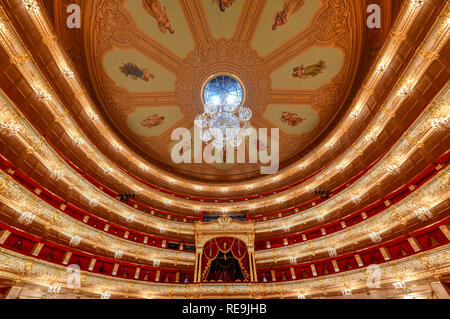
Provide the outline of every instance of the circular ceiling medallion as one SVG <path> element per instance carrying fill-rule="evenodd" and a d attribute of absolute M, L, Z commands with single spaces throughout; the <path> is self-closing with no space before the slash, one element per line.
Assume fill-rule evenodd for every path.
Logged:
<path fill-rule="evenodd" d="M 259 176 L 261 163 L 242 163 L 224 168 L 206 163 L 174 163 L 171 157 L 173 145 L 171 137 L 175 128 L 194 130 L 195 117 L 204 110 L 204 104 L 224 93 L 237 104 L 250 106 L 253 114 L 250 125 L 254 128 L 279 128 L 280 135 L 279 156 L 280 167 L 284 167 L 305 154 L 305 150 L 331 126 L 333 118 L 344 105 L 356 72 L 362 46 L 358 45 L 361 35 L 354 32 L 362 20 L 353 1 L 337 0 L 309 0 L 290 20 L 288 24 L 272 31 L 274 6 L 266 6 L 260 10 L 241 9 L 241 13 L 221 12 L 208 1 L 193 1 L 192 6 L 201 15 L 201 19 L 194 18 L 191 11 L 176 1 L 166 1 L 167 13 L 175 33 L 165 32 L 159 28 L 154 16 L 143 10 L 142 1 L 126 0 L 95 0 L 86 17 L 94 36 L 84 38 L 86 51 L 92 51 L 88 56 L 89 74 L 107 117 L 136 153 L 165 170 L 179 174 L 187 179 L 196 178 L 204 180 L 227 181 L 247 179 Z M 255 140 L 256 147 L 269 150 L 270 144 Z M 215 34 L 217 28 L 226 29 L 227 34 Z M 282 11 L 283 1 L 277 1 L 276 8 Z M 337 34 L 335 28 L 336 24 L 342 26 Z M 254 146 L 248 141 L 247 150 Z M 153 77 L 143 77 L 149 72 Z"/>
<path fill-rule="evenodd" d="M 220 74 L 218 75 L 214 75 L 210 77 L 206 81 L 203 86 L 202 93 L 202 99 L 204 103 L 209 102 L 214 102 L 219 103 L 222 94 L 226 94 L 227 103 L 231 103 L 241 105 L 244 99 L 245 92 L 244 87 L 242 83 L 236 76 L 227 74 Z"/>

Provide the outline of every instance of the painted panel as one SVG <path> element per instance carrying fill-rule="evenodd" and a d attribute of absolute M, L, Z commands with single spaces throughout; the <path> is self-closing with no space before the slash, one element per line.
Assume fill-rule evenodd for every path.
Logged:
<path fill-rule="evenodd" d="M 302 31 L 311 23 L 312 19 L 319 9 L 320 5 L 320 0 L 268 0 L 253 39 L 252 46 L 263 57 Z M 283 25 L 278 26 L 273 30 L 276 21 L 281 21 L 280 16 L 284 17 Z M 286 17 L 283 13 L 283 10 L 286 14 Z"/>
<path fill-rule="evenodd" d="M 271 74 L 272 86 L 275 89 L 313 90 L 315 90 L 328 83 L 339 73 L 343 66 L 344 62 L 344 54 L 340 49 L 332 47 L 313 47 L 297 57 L 293 59 Z M 303 77 L 299 75 L 299 70 L 303 67 L 305 76 Z"/>
<path fill-rule="evenodd" d="M 166 47 L 182 58 L 186 57 L 187 53 L 194 49 L 194 42 L 188 26 L 183 12 L 177 0 L 126 0 L 125 6 L 130 12 L 134 18 L 137 25 L 141 30 L 152 38 Z"/>
<path fill-rule="evenodd" d="M 141 53 L 135 50 L 129 49 L 116 49 L 105 54 L 103 61 L 103 67 L 110 78 L 119 86 L 131 92 L 150 92 L 171 91 L 175 91 L 175 76 L 160 65 L 152 61 Z M 141 74 L 139 70 L 143 72 Z"/>

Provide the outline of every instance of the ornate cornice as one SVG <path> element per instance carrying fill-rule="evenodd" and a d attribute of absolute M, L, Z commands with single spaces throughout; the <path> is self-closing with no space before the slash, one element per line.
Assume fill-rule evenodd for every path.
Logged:
<path fill-rule="evenodd" d="M 418 13 L 420 12 L 421 8 L 420 6 L 410 6 L 409 3 L 406 3 L 394 28 L 393 34 L 403 33 L 406 34 Z M 29 12 L 31 17 L 42 36 L 47 35 L 51 29 L 50 25 L 40 10 L 33 10 Z M 382 55 L 380 57 L 381 62 L 386 61 L 390 61 L 392 57 L 401 43 L 401 41 L 395 37 L 391 37 L 390 41 L 386 45 Z M 152 168 L 145 163 L 139 160 L 136 161 L 140 162 L 135 164 L 139 167 L 147 167 L 149 174 L 151 174 L 155 177 L 162 177 L 160 172 Z M 184 185 L 184 187 L 191 188 L 194 192 L 199 183 L 194 183 L 186 184 L 174 177 L 170 177 L 175 179 L 179 185 Z M 380 75 L 372 75 L 368 81 L 372 87 L 380 79 Z M 357 115 L 365 103 L 361 103 L 361 99 L 357 99 L 357 106 L 358 110 L 352 110 L 351 113 Z M 62 55 L 56 58 L 58 65 L 61 65 L 61 61 L 66 61 L 64 55 Z M 290 176 L 292 168 L 293 170 L 298 173 L 297 164 L 286 170 Z M 252 182 L 254 189 L 260 188 L 261 181 Z M 248 190 L 247 185 L 245 183 L 239 186 L 243 191 Z M 112 142 L 117 141 L 111 134 L 107 139 Z M 87 109 L 88 115 L 93 116 L 92 107 Z M 96 125 L 102 125 L 96 116 Z M 217 187 L 209 185 L 212 191 Z M 280 178 L 284 177 L 284 173 L 280 173 Z M 302 164 L 312 163 L 313 159 L 308 162 Z M 126 146 L 122 149 L 126 152 Z M 274 182 L 267 179 L 269 183 Z M 221 191 L 218 187 L 216 191 Z M 267 185 L 264 182 L 263 185 Z"/>
<path fill-rule="evenodd" d="M 10 177 L 4 173 L 0 171 L 0 202 L 14 210 L 11 219 L 19 219 L 23 213 L 30 213 L 34 215 L 33 222 L 44 225 L 45 228 L 50 228 L 68 241 L 72 238 L 78 236 L 85 243 L 95 247 L 99 247 L 114 254 L 117 250 L 123 253 L 121 254 L 135 260 L 143 259 L 150 263 L 157 261 L 167 264 L 173 264 L 181 266 L 193 266 L 194 262 L 194 254 L 188 252 L 167 250 L 138 243 L 130 242 L 107 233 L 88 226 L 53 207 L 38 198 L 35 194 L 31 193 L 25 189 Z"/>
<path fill-rule="evenodd" d="M 341 207 L 356 200 L 361 197 L 379 184 L 383 179 L 388 178 L 390 174 L 400 173 L 402 164 L 415 152 L 423 147 L 427 140 L 440 131 L 444 132 L 448 130 L 449 98 L 449 86 L 448 83 L 434 99 L 424 112 L 408 130 L 391 150 L 387 153 L 385 157 L 356 182 L 334 197 L 310 209 L 294 215 L 269 221 L 256 222 L 257 234 L 267 233 L 268 231 L 281 230 L 285 229 L 285 225 L 292 227 L 297 226 L 316 219 L 320 217 L 324 218 Z"/>
<path fill-rule="evenodd" d="M 425 184 L 415 193 L 392 206 L 383 212 L 364 221 L 354 226 L 346 228 L 340 231 L 315 239 L 285 247 L 276 248 L 255 252 L 255 259 L 257 264 L 287 262 L 292 258 L 307 260 L 316 255 L 327 253 L 331 249 L 335 249 L 338 251 L 343 251 L 354 246 L 358 242 L 370 241 L 372 234 L 378 234 L 381 240 L 384 236 L 388 236 L 396 227 L 404 226 L 417 221 L 416 209 L 424 209 L 431 211 L 435 207 L 447 201 L 450 196 L 450 167 L 439 172 L 436 176 Z"/>
<path fill-rule="evenodd" d="M 263 298 L 298 297 L 298 295 L 311 296 L 320 293 L 335 293 L 340 294 L 343 289 L 347 289 L 355 291 L 359 289 L 367 289 L 367 281 L 370 275 L 366 267 L 341 274 L 329 275 L 319 279 L 308 279 L 296 281 L 271 283 L 213 284 L 191 284 L 185 285 L 141 282 L 93 274 L 81 271 L 80 288 L 75 288 L 82 292 L 101 295 L 106 292 L 131 298 Z M 17 284 L 30 282 L 37 285 L 48 286 L 56 285 L 66 288 L 71 288 L 68 282 L 70 272 L 64 267 L 28 257 L 0 248 L 0 278 L 12 280 Z M 380 269 L 382 274 L 380 285 L 387 286 L 399 281 L 407 282 L 435 277 L 447 273 L 450 265 L 450 244 L 442 247 L 406 258 L 381 265 Z"/>
<path fill-rule="evenodd" d="M 152 228 L 155 233 L 159 233 L 162 229 L 167 231 L 168 233 L 193 235 L 193 228 L 192 224 L 178 222 L 162 219 L 140 211 L 124 204 L 100 191 L 69 166 L 66 162 L 62 160 L 59 156 L 13 105 L 13 104 L 0 89 L 0 118 L 3 123 L 12 123 L 21 127 L 20 134 L 13 135 L 27 148 L 29 153 L 33 153 L 48 170 L 51 174 L 55 174 L 56 179 L 67 184 L 70 189 L 75 191 L 96 207 L 101 206 L 112 214 L 118 217 L 128 216 L 132 216 L 135 222 L 144 226 Z M 102 166 L 104 170 L 109 170 L 111 166 Z M 0 132 L 8 135 L 7 130 Z M 135 189 L 135 193 L 139 193 L 139 189 Z"/>
<path fill-rule="evenodd" d="M 223 237 L 231 237 L 236 238 L 244 242 L 252 252 L 254 248 L 255 228 L 255 222 L 243 222 L 234 220 L 223 214 L 217 221 L 203 222 L 198 222 L 194 223 L 194 228 L 197 250 L 202 250 L 205 243 L 214 238 Z"/>

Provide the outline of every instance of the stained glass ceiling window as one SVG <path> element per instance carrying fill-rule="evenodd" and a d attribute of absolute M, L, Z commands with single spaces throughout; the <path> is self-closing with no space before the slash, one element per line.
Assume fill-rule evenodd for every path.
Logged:
<path fill-rule="evenodd" d="M 227 102 L 241 104 L 243 100 L 243 90 L 242 86 L 238 80 L 231 76 L 227 75 L 219 75 L 212 78 L 206 85 L 204 89 L 203 96 L 205 102 L 215 102 L 220 103 L 220 97 L 222 93 L 227 93 Z"/>

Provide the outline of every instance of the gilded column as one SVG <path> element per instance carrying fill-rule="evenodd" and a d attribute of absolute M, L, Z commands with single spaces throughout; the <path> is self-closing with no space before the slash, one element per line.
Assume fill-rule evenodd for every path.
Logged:
<path fill-rule="evenodd" d="M 256 281 L 254 279 L 253 264 L 252 259 L 253 253 L 249 247 L 248 252 L 249 264 L 250 280 L 252 282 Z"/>
<path fill-rule="evenodd" d="M 202 266 L 201 268 L 202 254 L 202 250 L 198 250 L 197 257 L 196 261 L 197 260 L 196 264 L 197 264 L 196 274 L 197 282 L 201 283 L 201 274 Z"/>
<path fill-rule="evenodd" d="M 198 253 L 196 253 L 195 262 L 194 277 L 194 279 L 193 280 L 195 284 L 197 282 L 197 278 L 198 262 Z"/>
<path fill-rule="evenodd" d="M 257 277 L 256 264 L 255 259 L 254 252 L 252 252 L 252 260 L 253 266 L 254 276 L 255 282 L 258 280 Z"/>

